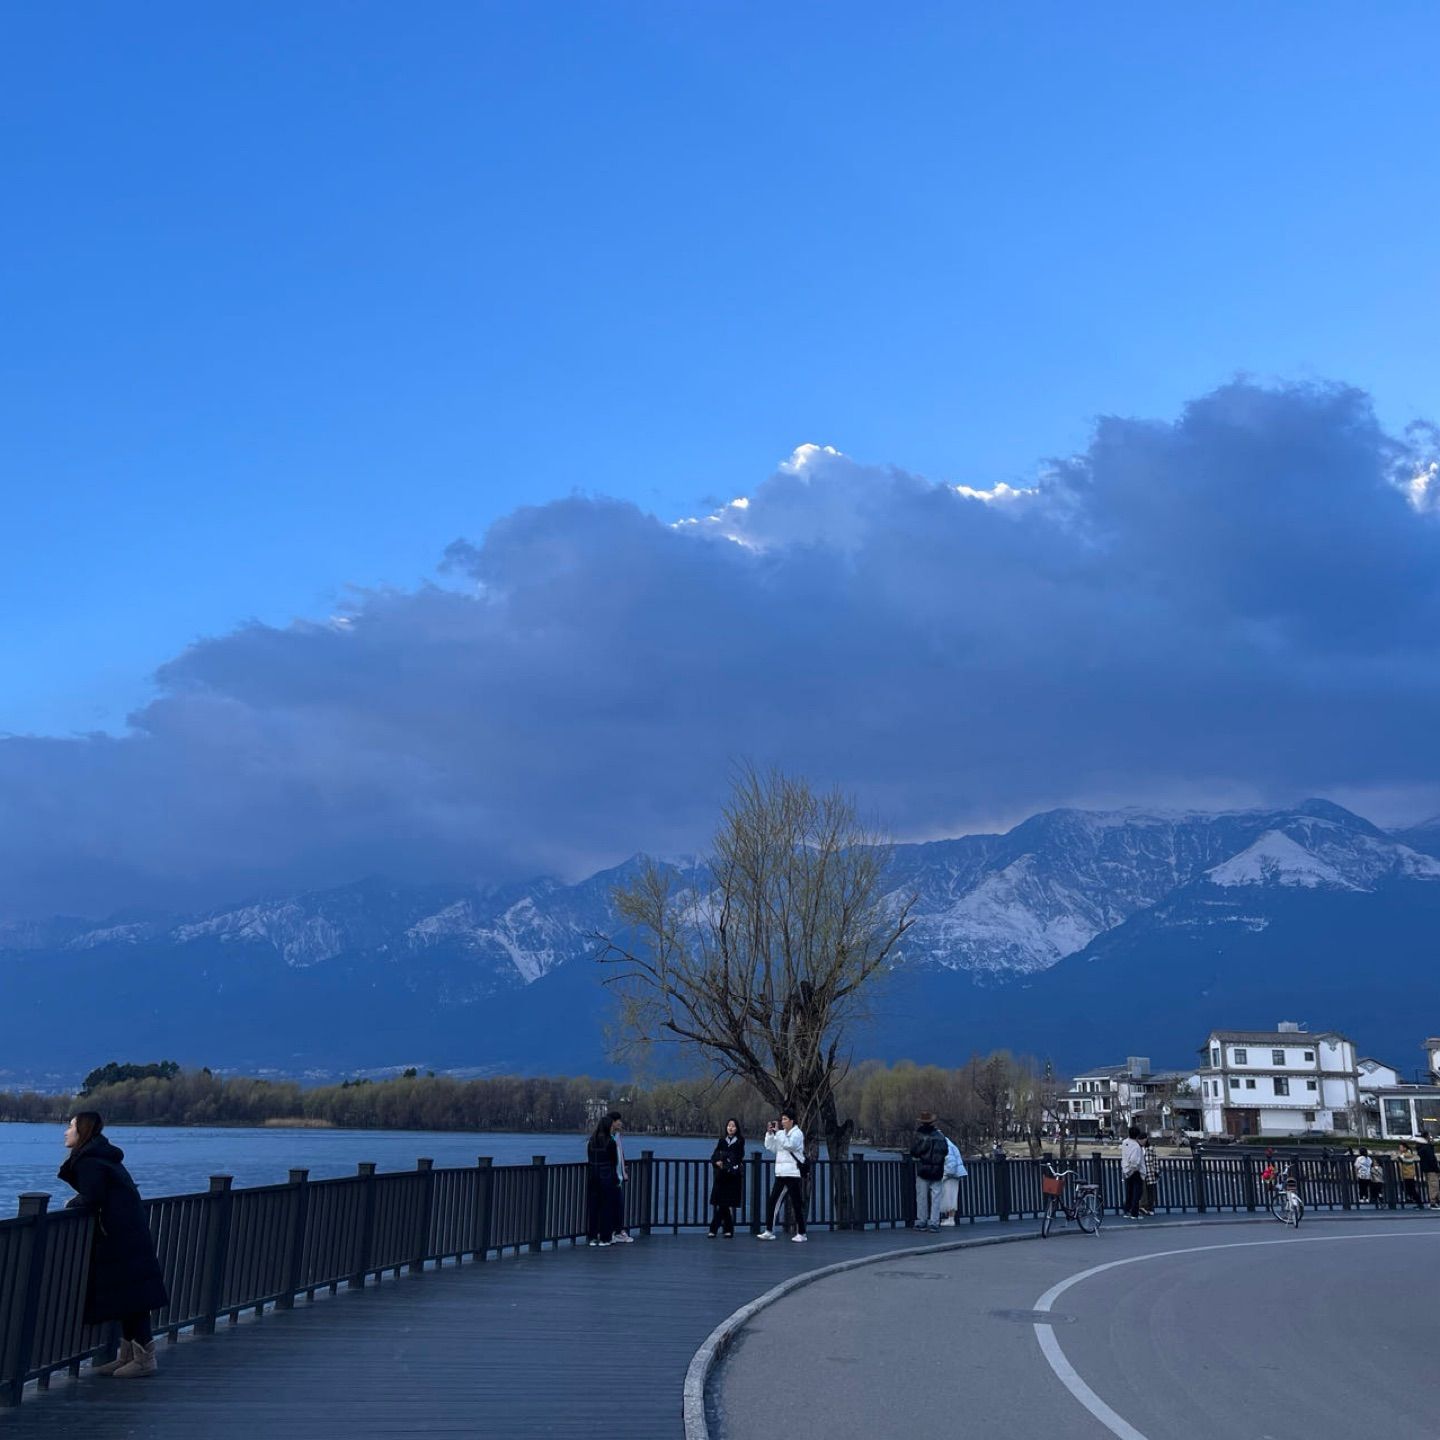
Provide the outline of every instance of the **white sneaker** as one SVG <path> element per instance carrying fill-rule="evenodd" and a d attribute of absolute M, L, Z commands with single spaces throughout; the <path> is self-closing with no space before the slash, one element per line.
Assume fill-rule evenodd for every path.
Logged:
<path fill-rule="evenodd" d="M 614 1236 L 615 1243 L 620 1243 L 625 1244 L 634 1243 L 634 1238 L 627 1233 L 621 1233 Z"/>
<path fill-rule="evenodd" d="M 792 1243 L 802 1243 L 807 1241 L 808 1237 L 804 1234 L 797 1234 L 791 1237 Z"/>
<path fill-rule="evenodd" d="M 763 1241 L 773 1241 L 778 1238 L 774 1233 L 768 1230 L 765 1230 L 758 1233 L 756 1239 Z"/>

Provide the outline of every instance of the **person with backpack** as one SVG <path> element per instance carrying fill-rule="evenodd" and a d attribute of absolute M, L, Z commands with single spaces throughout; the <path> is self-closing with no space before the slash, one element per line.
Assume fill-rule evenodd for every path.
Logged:
<path fill-rule="evenodd" d="M 158 1368 L 150 1314 L 168 1304 L 168 1295 L 140 1194 L 124 1163 L 124 1152 L 104 1137 L 102 1116 L 95 1111 L 81 1111 L 72 1118 L 63 1138 L 69 1154 L 57 1176 L 77 1192 L 65 1207 L 88 1210 L 95 1218 L 83 1312 L 84 1323 L 94 1325 L 120 1321 L 122 1338 L 117 1359 L 95 1367 L 95 1372 L 123 1380 L 153 1376 Z"/>
<path fill-rule="evenodd" d="M 1377 1167 L 1367 1148 L 1361 1145 L 1353 1163 L 1354 1173 L 1357 1184 L 1360 1202 L 1370 1199 L 1379 1209 L 1383 1190 L 1383 1179 L 1377 1177 Z"/>
<path fill-rule="evenodd" d="M 806 1242 L 804 1186 L 805 1138 L 792 1113 L 787 1109 L 782 1111 L 779 1120 L 768 1122 L 764 1142 L 765 1148 L 775 1155 L 775 1176 L 768 1198 L 765 1226 L 756 1238 L 765 1242 L 777 1239 L 773 1229 L 777 1207 L 782 1197 L 787 1201 L 797 1233 L 791 1237 L 794 1242 Z"/>
<path fill-rule="evenodd" d="M 946 1162 L 948 1157 L 948 1143 L 936 1128 L 934 1113 L 926 1111 L 918 1116 L 916 1134 L 908 1152 L 915 1168 L 916 1210 L 915 1229 L 939 1232 Z"/>

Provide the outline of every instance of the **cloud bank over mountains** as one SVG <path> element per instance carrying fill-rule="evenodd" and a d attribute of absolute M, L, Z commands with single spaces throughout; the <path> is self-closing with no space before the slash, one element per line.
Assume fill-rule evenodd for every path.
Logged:
<path fill-rule="evenodd" d="M 948 833 L 1060 803 L 1250 800 L 1314 793 L 1436 796 L 1440 783 L 1440 490 L 1433 433 L 1384 434 L 1363 392 L 1332 386 L 1267 387 L 1238 381 L 1194 402 L 1173 422 L 1104 418 L 1085 453 L 1046 465 L 1030 489 L 954 487 L 807 444 L 771 477 L 713 514 L 670 523 L 617 500 L 574 497 L 519 511 L 446 553 L 450 585 L 357 593 L 343 616 L 279 629 L 255 624 L 192 646 L 159 671 L 157 694 L 124 736 L 0 740 L 0 917 L 195 904 L 380 872 L 403 877 L 500 878 L 549 870 L 572 876 L 642 848 L 663 852 L 703 844 L 735 758 L 776 763 L 846 787 L 900 836 Z"/>

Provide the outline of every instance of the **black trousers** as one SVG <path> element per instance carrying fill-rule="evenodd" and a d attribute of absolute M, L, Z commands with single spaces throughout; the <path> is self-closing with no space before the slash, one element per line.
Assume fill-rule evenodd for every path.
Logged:
<path fill-rule="evenodd" d="M 1124 1206 L 1125 1212 L 1129 1215 L 1138 1217 L 1144 1192 L 1144 1178 L 1141 1172 L 1136 1171 L 1125 1175 L 1125 1197 Z"/>
<path fill-rule="evenodd" d="M 121 1317 L 121 1333 L 124 1340 L 148 1345 L 153 1339 L 153 1334 L 149 1311 L 142 1311 Z"/>
<path fill-rule="evenodd" d="M 623 1197 L 620 1184 L 613 1178 L 602 1180 L 592 1175 L 589 1179 L 587 1194 L 587 1240 L 609 1243 L 623 1218 Z"/>
<path fill-rule="evenodd" d="M 766 1229 L 773 1230 L 777 1206 L 782 1196 L 787 1200 L 791 1216 L 799 1234 L 805 1234 L 805 1208 L 802 1181 L 798 1176 L 777 1176 L 772 1183 L 767 1202 Z"/>
<path fill-rule="evenodd" d="M 722 1229 L 727 1236 L 733 1236 L 735 1227 L 734 1216 L 734 1206 L 715 1204 L 712 1209 L 712 1217 L 709 1227 L 709 1233 L 713 1235 L 719 1233 Z"/>

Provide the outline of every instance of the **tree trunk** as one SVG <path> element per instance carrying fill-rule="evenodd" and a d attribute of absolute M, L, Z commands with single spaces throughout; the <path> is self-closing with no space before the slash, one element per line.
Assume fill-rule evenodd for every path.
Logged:
<path fill-rule="evenodd" d="M 829 1158 L 836 1228 L 852 1228 L 854 1221 L 854 1203 L 850 1157 L 850 1142 L 854 1126 L 852 1118 L 840 1121 L 833 1091 L 822 1100 L 819 1111 Z"/>

